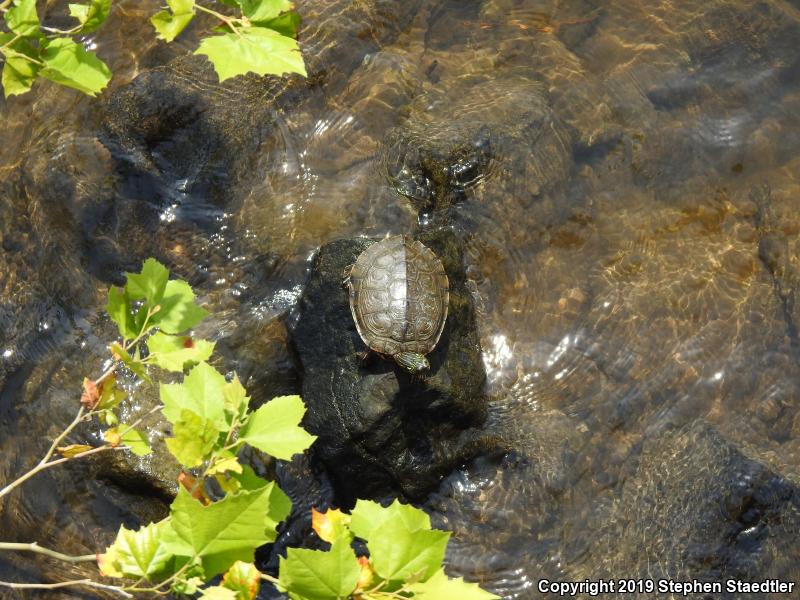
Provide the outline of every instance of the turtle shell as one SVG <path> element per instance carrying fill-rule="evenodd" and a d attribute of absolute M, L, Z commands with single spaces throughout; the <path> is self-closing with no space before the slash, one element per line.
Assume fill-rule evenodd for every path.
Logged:
<path fill-rule="evenodd" d="M 429 248 L 405 235 L 387 238 L 368 247 L 357 259 L 351 270 L 349 286 L 351 312 L 360 336 L 367 346 L 378 353 L 393 356 L 401 352 L 413 352 L 425 355 L 433 350 L 441 336 L 447 316 L 449 299 L 449 283 L 442 262 Z"/>

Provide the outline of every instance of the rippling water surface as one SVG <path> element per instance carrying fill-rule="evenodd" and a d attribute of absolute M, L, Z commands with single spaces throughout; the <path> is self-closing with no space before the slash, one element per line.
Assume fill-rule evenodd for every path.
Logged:
<path fill-rule="evenodd" d="M 346 2 L 306 0 L 297 4 L 305 20 L 300 36 L 316 78 L 303 82 L 218 86 L 210 78 L 187 85 L 208 103 L 192 113 L 178 92 L 143 100 L 136 86 L 161 64 L 178 81 L 187 75 L 180 61 L 196 44 L 201 22 L 172 47 L 155 42 L 147 20 L 160 3 L 123 1 L 93 42 L 116 74 L 111 90 L 96 100 L 41 82 L 32 94 L 0 102 L 0 444 L 0 481 L 32 464 L 72 413 L 81 376 L 100 371 L 105 344 L 114 333 L 102 312 L 106 288 L 145 256 L 155 255 L 195 286 L 213 314 L 203 333 L 218 340 L 223 369 L 239 372 L 257 399 L 299 388 L 283 320 L 297 303 L 315 249 L 333 239 L 414 231 L 431 223 L 448 223 L 466 240 L 467 271 L 475 297 L 491 408 L 488 426 L 515 450 L 499 460 L 478 460 L 449 476 L 427 504 L 439 525 L 454 529 L 448 567 L 507 598 L 537 598 L 539 579 L 574 580 L 599 577 L 728 576 L 755 574 L 799 581 L 800 553 L 796 544 L 800 496 L 800 307 L 794 299 L 800 276 L 800 4 L 789 0 L 742 1 L 448 0 Z M 109 541 L 119 521 L 133 524 L 163 511 L 157 492 L 149 503 L 95 464 L 37 477 L 0 507 L 2 539 L 39 540 L 72 554 L 92 553 Z M 78 576 L 82 571 L 2 555 L 0 579 Z M 154 402 L 152 390 L 131 388 L 131 413 Z M 337 18 L 350 10 L 357 25 L 342 39 Z M 118 109 L 141 116 L 132 129 Z M 226 128 L 234 115 L 247 126 Z"/>

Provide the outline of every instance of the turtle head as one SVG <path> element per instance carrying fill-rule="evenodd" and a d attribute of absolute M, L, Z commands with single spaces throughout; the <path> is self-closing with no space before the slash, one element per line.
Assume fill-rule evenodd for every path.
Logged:
<path fill-rule="evenodd" d="M 406 352 L 401 352 L 394 356 L 397 363 L 412 374 L 420 374 L 426 371 L 430 368 L 430 363 L 424 355 L 418 353 Z"/>

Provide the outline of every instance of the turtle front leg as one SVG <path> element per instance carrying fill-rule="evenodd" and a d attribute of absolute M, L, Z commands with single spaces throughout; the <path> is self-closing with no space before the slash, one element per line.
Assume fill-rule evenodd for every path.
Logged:
<path fill-rule="evenodd" d="M 354 264 L 350 264 L 344 269 L 343 274 L 342 287 L 349 288 L 351 281 L 351 275 Z"/>

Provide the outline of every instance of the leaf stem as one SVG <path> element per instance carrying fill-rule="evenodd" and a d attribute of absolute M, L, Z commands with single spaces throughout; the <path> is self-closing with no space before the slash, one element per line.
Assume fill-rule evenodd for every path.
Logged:
<path fill-rule="evenodd" d="M 29 543 L 14 543 L 0 542 L 0 550 L 23 551 L 32 552 L 48 556 L 65 562 L 74 563 L 96 561 L 96 554 L 76 556 L 67 555 L 44 547 L 39 546 L 37 542 Z"/>
<path fill-rule="evenodd" d="M 89 579 L 84 579 L 80 580 L 73 580 L 48 584 L 32 583 L 21 583 L 0 581 L 0 586 L 15 589 L 54 589 L 75 586 L 83 586 L 101 589 L 110 590 L 120 594 L 126 598 L 133 598 L 133 595 L 126 591 L 122 588 L 117 586 L 102 584 Z"/>
<path fill-rule="evenodd" d="M 234 23 L 240 23 L 241 25 L 242 20 L 234 17 L 229 17 L 211 9 L 205 7 L 199 4 L 195 4 L 196 8 L 201 11 L 216 17 L 222 21 L 232 29 L 232 31 L 238 35 L 241 35 Z"/>
<path fill-rule="evenodd" d="M 267 574 L 263 573 L 261 573 L 260 578 L 274 585 L 280 585 L 280 580 Z"/>

